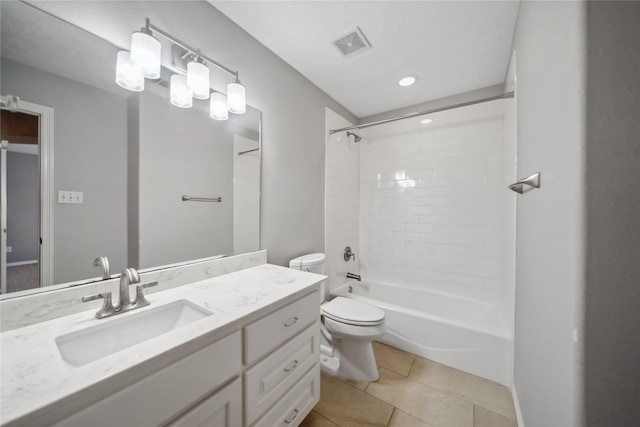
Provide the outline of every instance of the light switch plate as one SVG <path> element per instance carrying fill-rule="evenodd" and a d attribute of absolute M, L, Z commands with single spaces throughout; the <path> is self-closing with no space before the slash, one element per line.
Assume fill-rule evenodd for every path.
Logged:
<path fill-rule="evenodd" d="M 83 192 L 71 191 L 64 191 L 60 190 L 58 193 L 58 204 L 83 204 Z"/>

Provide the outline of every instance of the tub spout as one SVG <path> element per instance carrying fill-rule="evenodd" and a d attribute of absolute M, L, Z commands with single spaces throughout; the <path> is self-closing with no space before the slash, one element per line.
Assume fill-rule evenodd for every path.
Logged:
<path fill-rule="evenodd" d="M 348 272 L 346 275 L 346 277 L 350 279 L 354 279 L 358 281 L 361 281 L 361 276 L 353 273 Z"/>

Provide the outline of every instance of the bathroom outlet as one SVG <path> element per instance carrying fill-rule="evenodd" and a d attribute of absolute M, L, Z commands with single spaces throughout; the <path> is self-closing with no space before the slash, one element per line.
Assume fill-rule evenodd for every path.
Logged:
<path fill-rule="evenodd" d="M 9 253 L 13 252 L 12 251 L 12 246 L 7 246 L 6 248 L 6 252 Z"/>
<path fill-rule="evenodd" d="M 58 204 L 65 204 L 69 203 L 74 204 L 83 204 L 83 192 L 69 191 L 58 191 Z"/>

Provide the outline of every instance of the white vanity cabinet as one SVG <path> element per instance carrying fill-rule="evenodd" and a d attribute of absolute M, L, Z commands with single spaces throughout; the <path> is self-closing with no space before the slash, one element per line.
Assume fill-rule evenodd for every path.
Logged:
<path fill-rule="evenodd" d="M 293 426 L 298 425 L 319 399 L 319 351 L 320 347 L 319 304 L 319 292 L 312 292 L 306 296 L 244 327 L 245 359 L 248 364 L 244 371 L 244 420 L 246 425 L 280 425 Z M 310 399 L 294 402 L 298 395 L 290 396 L 292 390 L 302 388 L 311 390 Z M 287 407 L 291 403 L 295 403 L 292 408 Z M 282 402 L 287 402 L 283 407 Z"/>
<path fill-rule="evenodd" d="M 241 378 L 236 378 L 233 382 L 222 389 L 209 396 L 172 422 L 168 423 L 168 427 L 208 427 L 212 426 L 221 427 L 236 427 L 242 425 L 242 393 Z"/>
<path fill-rule="evenodd" d="M 90 426 L 94 427 L 133 426 L 139 427 L 164 425 L 199 402 L 206 396 L 239 375 L 241 371 L 241 331 L 236 331 L 198 351 L 93 404 L 56 424 L 55 427 L 83 427 Z M 241 393 L 236 393 L 237 397 L 230 399 L 240 403 Z"/>
<path fill-rule="evenodd" d="M 179 427 L 216 426 L 233 427 L 258 425 L 295 427 L 299 424 L 319 400 L 320 387 L 319 342 L 320 338 L 319 315 L 319 294 L 316 288 L 309 288 L 310 292 L 292 301 L 274 303 L 232 326 L 233 331 L 222 338 L 163 368 L 87 407 L 83 408 L 54 425 L 58 427 L 84 426 L 133 426 L 140 427 L 164 426 Z"/>

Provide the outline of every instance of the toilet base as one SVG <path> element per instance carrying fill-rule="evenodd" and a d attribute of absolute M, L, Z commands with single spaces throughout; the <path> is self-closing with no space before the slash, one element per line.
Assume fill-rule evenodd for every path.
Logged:
<path fill-rule="evenodd" d="M 377 380 L 379 375 L 371 341 L 355 341 L 335 339 L 332 346 L 322 335 L 321 356 L 321 367 L 323 371 L 330 375 L 358 381 L 368 382 Z"/>
<path fill-rule="evenodd" d="M 333 349 L 325 346 L 326 345 L 321 345 L 320 359 L 322 371 L 332 376 L 337 376 L 339 371 L 340 363 L 340 359 L 334 355 Z"/>

